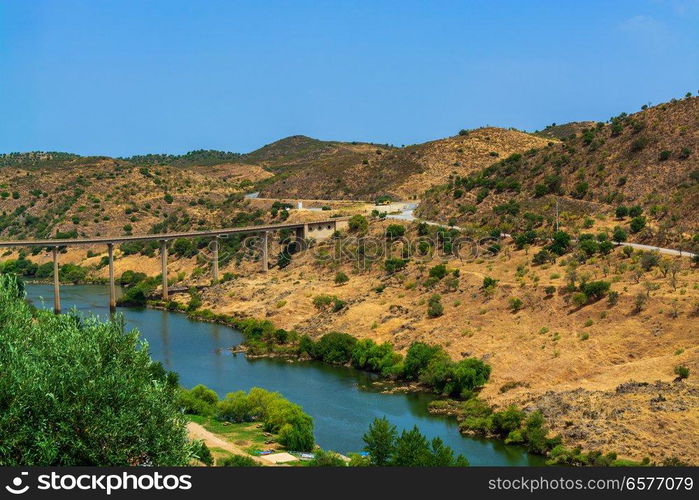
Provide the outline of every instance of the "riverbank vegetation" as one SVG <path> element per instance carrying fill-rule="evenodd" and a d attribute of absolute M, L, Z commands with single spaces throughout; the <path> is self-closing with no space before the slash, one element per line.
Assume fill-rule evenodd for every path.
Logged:
<path fill-rule="evenodd" d="M 177 379 L 152 360 L 137 331 L 126 332 L 121 319 L 103 322 L 93 317 L 83 317 L 72 313 L 59 315 L 33 308 L 24 301 L 23 285 L 13 276 L 0 274 L 0 423 L 0 464 L 8 466 L 71 466 L 75 465 L 118 466 L 140 465 L 171 466 L 186 466 L 196 454 L 193 445 L 187 438 L 186 421 L 175 402 Z"/>
<path fill-rule="evenodd" d="M 334 365 L 344 365 L 375 373 L 387 379 L 403 383 L 416 383 L 438 394 L 454 397 L 468 398 L 489 379 L 491 369 L 489 365 L 475 358 L 467 358 L 454 362 L 442 347 L 415 341 L 407 351 L 405 358 L 388 343 L 379 344 L 369 339 L 359 340 L 349 334 L 338 332 L 330 332 L 314 340 L 297 332 L 276 328 L 269 320 L 239 319 L 205 310 L 189 312 L 189 317 L 227 324 L 239 330 L 245 338 L 244 345 L 249 356 L 278 356 L 299 359 L 311 359 Z"/>
<path fill-rule="evenodd" d="M 313 433 L 313 419 L 303 411 L 301 407 L 285 399 L 279 393 L 267 391 L 260 388 L 253 388 L 247 393 L 240 391 L 230 393 L 220 400 L 214 391 L 202 385 L 198 385 L 191 389 L 180 388 L 177 397 L 178 404 L 186 414 L 207 417 L 214 417 L 217 421 L 233 423 L 260 422 L 265 432 L 276 434 L 278 442 L 288 449 L 298 451 L 311 451 L 315 444 Z"/>
<path fill-rule="evenodd" d="M 614 451 L 605 453 L 597 450 L 585 452 L 579 447 L 571 448 L 564 446 L 560 435 L 553 435 L 547 426 L 543 415 L 540 411 L 526 412 L 513 405 L 501 410 L 495 410 L 482 400 L 475 396 L 465 401 L 442 400 L 430 402 L 430 413 L 456 416 L 459 421 L 459 428 L 463 434 L 504 440 L 508 444 L 524 446 L 528 452 L 547 457 L 547 465 L 592 466 L 643 466 L 652 465 L 649 458 L 638 461 L 619 459 Z"/>

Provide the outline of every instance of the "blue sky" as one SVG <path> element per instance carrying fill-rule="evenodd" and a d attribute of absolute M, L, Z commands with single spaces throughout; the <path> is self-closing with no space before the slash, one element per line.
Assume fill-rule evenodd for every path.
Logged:
<path fill-rule="evenodd" d="M 56 150 L 117 156 L 149 152 L 181 153 L 200 148 L 247 152 L 282 137 L 302 133 L 316 138 L 410 144 L 455 134 L 459 129 L 490 125 L 535 130 L 553 122 L 604 120 L 622 111 L 633 112 L 646 102 L 656 103 L 699 90 L 699 0 L 519 1 L 218 1 L 0 0 L 0 151 Z"/>

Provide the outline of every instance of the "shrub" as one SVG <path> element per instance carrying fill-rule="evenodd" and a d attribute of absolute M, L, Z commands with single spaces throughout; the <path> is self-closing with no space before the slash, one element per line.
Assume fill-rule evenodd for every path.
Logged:
<path fill-rule="evenodd" d="M 523 304 L 522 300 L 518 298 L 512 297 L 509 301 L 509 307 L 511 311 L 516 313 L 517 312 L 522 308 Z"/>
<path fill-rule="evenodd" d="M 587 304 L 588 300 L 589 300 L 587 295 L 583 292 L 574 293 L 571 299 L 573 304 L 577 307 L 581 307 Z"/>
<path fill-rule="evenodd" d="M 633 206 L 629 209 L 629 216 L 633 218 L 641 216 L 643 212 L 643 210 L 640 206 L 637 205 Z"/>
<path fill-rule="evenodd" d="M 213 457 L 207 445 L 202 441 L 196 441 L 192 443 L 193 449 L 193 456 L 205 465 L 209 466 L 213 465 L 214 461 Z"/>
<path fill-rule="evenodd" d="M 427 366 L 433 357 L 442 351 L 442 347 L 430 345 L 420 342 L 413 342 L 410 346 L 406 354 L 402 376 L 408 380 L 417 380 L 420 374 Z"/>
<path fill-rule="evenodd" d="M 658 266 L 660 262 L 660 256 L 658 252 L 652 251 L 647 252 L 642 252 L 639 260 L 639 264 L 644 271 L 649 271 L 653 268 Z"/>
<path fill-rule="evenodd" d="M 592 281 L 581 285 L 581 290 L 589 299 L 593 299 L 598 300 L 604 297 L 610 289 L 611 283 L 604 281 Z"/>
<path fill-rule="evenodd" d="M 256 467 L 260 465 L 251 457 L 242 455 L 233 455 L 228 457 L 223 458 L 217 461 L 217 466 L 230 467 Z"/>
<path fill-rule="evenodd" d="M 547 296 L 552 296 L 556 291 L 556 287 L 552 285 L 545 287 L 545 292 Z"/>
<path fill-rule="evenodd" d="M 646 221 L 645 217 L 640 216 L 633 219 L 632 219 L 629 226 L 632 233 L 637 233 L 642 230 L 645 226 L 646 225 Z"/>
<path fill-rule="evenodd" d="M 671 155 L 671 152 L 668 150 L 664 150 L 660 152 L 659 157 L 658 156 L 659 161 L 665 161 L 669 159 Z"/>
<path fill-rule="evenodd" d="M 349 363 L 352 359 L 352 353 L 358 340 L 347 333 L 332 332 L 322 336 L 313 346 L 312 358 L 331 364 L 344 364 Z"/>
<path fill-rule="evenodd" d="M 563 255 L 567 252 L 570 245 L 571 238 L 570 235 L 563 231 L 556 231 L 553 236 L 553 242 L 546 248 L 557 255 Z"/>
<path fill-rule="evenodd" d="M 376 344 L 373 340 L 367 339 L 357 341 L 353 349 L 351 362 L 355 368 L 369 371 L 379 373 L 385 376 L 397 374 L 402 356 L 393 350 L 393 346 L 390 343 Z"/>
<path fill-rule="evenodd" d="M 402 237 L 405 233 L 405 226 L 398 224 L 390 224 L 386 229 L 386 236 L 390 239 L 396 239 Z"/>
<path fill-rule="evenodd" d="M 429 272 L 429 276 L 436 279 L 441 280 L 447 275 L 448 271 L 445 264 L 440 264 L 431 268 Z"/>
<path fill-rule="evenodd" d="M 535 265 L 542 265 L 550 262 L 555 261 L 555 257 L 546 249 L 542 249 L 542 250 L 538 252 L 533 256 L 532 261 Z"/>
<path fill-rule="evenodd" d="M 482 288 L 486 290 L 491 290 L 495 288 L 496 287 L 499 280 L 497 280 L 491 277 L 486 276 L 485 278 L 484 276 Z"/>
<path fill-rule="evenodd" d="M 688 378 L 690 373 L 690 369 L 687 366 L 683 365 L 679 365 L 675 367 L 674 372 L 677 376 L 680 379 L 684 379 Z"/>
<path fill-rule="evenodd" d="M 444 309 L 441 303 L 441 295 L 435 294 L 429 298 L 428 303 L 428 317 L 435 318 L 443 315 Z"/>
<path fill-rule="evenodd" d="M 621 227 L 617 226 L 616 228 L 615 226 L 612 236 L 612 240 L 615 242 L 622 242 L 626 241 L 627 237 L 627 234 Z"/>
<path fill-rule="evenodd" d="M 166 193 L 163 198 L 165 202 L 169 204 L 173 203 L 174 199 L 172 195 L 168 193 Z"/>
<path fill-rule="evenodd" d="M 347 283 L 349 281 L 349 277 L 343 272 L 342 271 L 338 271 L 335 276 L 334 283 L 340 285 Z"/>
<path fill-rule="evenodd" d="M 390 274 L 394 273 L 405 268 L 409 260 L 398 258 L 390 258 L 385 260 L 384 265 L 385 270 Z"/>
<path fill-rule="evenodd" d="M 363 216 L 358 214 L 351 217 L 348 221 L 348 227 L 350 232 L 358 233 L 361 234 L 365 233 L 368 229 L 368 220 Z"/>

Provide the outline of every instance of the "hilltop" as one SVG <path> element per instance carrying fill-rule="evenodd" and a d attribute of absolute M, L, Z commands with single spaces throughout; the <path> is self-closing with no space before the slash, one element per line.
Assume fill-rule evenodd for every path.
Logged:
<path fill-rule="evenodd" d="M 555 197 L 558 197 L 563 213 L 587 214 L 592 217 L 606 217 L 609 225 L 622 224 L 621 219 L 613 221 L 617 206 L 640 207 L 644 218 L 641 230 L 631 232 L 635 241 L 652 242 L 664 246 L 673 246 L 693 237 L 699 230 L 697 211 L 699 207 L 699 98 L 686 98 L 655 106 L 630 115 L 622 114 L 605 123 L 599 123 L 587 128 L 580 134 L 523 154 L 514 154 L 467 176 L 454 176 L 446 183 L 431 190 L 424 198 L 418 212 L 423 218 L 492 227 L 499 226 L 509 232 L 520 230 L 528 226 L 527 213 L 543 217 L 550 222 L 555 216 Z"/>
<path fill-rule="evenodd" d="M 587 129 L 595 126 L 597 122 L 589 121 L 584 121 L 580 122 L 571 122 L 563 124 L 553 124 L 546 127 L 540 131 L 534 132 L 535 135 L 545 138 L 551 139 L 564 140 L 582 133 Z"/>

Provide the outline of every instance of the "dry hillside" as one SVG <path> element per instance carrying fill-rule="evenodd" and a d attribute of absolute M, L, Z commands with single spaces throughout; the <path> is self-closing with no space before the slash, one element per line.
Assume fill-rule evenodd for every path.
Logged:
<path fill-rule="evenodd" d="M 236 217 L 253 220 L 260 217 L 246 208 L 248 202 L 242 199 L 244 192 L 252 183 L 273 175 L 258 166 L 226 163 L 210 166 L 175 167 L 164 165 L 137 166 L 129 162 L 107 158 L 78 158 L 56 165 L 25 163 L 0 168 L 0 237 L 11 239 L 47 238 L 62 234 L 68 237 L 106 235 L 140 234 L 170 230 L 199 229 L 235 225 L 239 222 Z"/>
<path fill-rule="evenodd" d="M 334 143 L 316 152 L 314 157 L 302 157 L 290 165 L 278 159 L 266 160 L 264 166 L 280 173 L 278 178 L 272 178 L 262 189 L 262 195 L 268 197 L 289 197 L 359 199 L 371 200 L 382 195 L 390 195 L 396 199 L 417 198 L 428 187 L 445 182 L 450 175 L 465 175 L 491 164 L 493 159 L 547 145 L 548 140 L 518 131 L 488 127 L 470 131 L 461 135 L 400 148 L 360 144 Z M 308 144 L 304 141 L 302 149 L 308 149 Z M 255 152 L 248 157 L 258 158 Z"/>
<path fill-rule="evenodd" d="M 600 123 L 563 142 L 551 144 L 538 150 L 511 156 L 467 177 L 453 177 L 449 183 L 435 188 L 425 196 L 418 212 L 423 218 L 469 224 L 499 226 L 514 230 L 522 226 L 521 215 L 530 212 L 550 218 L 556 215 L 552 196 L 558 196 L 565 209 L 597 215 L 612 214 L 618 205 L 642 207 L 648 223 L 645 229 L 633 237 L 638 241 L 670 246 L 679 244 L 699 232 L 699 126 L 699 98 L 688 98 L 656 106 L 631 115 L 623 114 L 606 123 Z"/>

